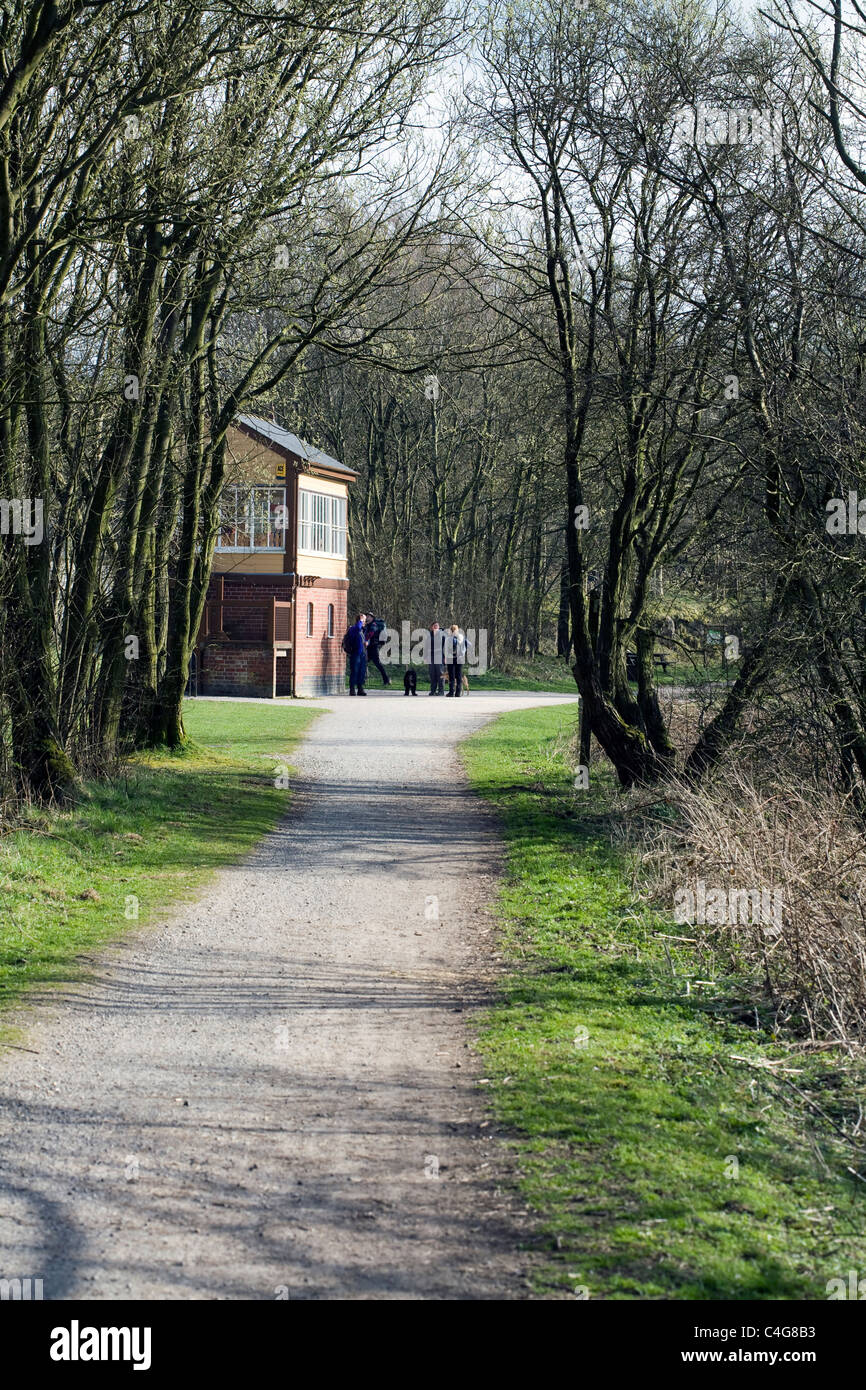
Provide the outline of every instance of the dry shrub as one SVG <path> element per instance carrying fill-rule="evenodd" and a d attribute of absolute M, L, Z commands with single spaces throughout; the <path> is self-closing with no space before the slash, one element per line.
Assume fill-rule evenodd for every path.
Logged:
<path fill-rule="evenodd" d="M 708 967 L 747 976 L 772 1006 L 778 1022 L 818 1040 L 866 1044 L 866 836 L 850 804 L 829 786 L 797 784 L 793 777 L 774 776 L 758 780 L 741 766 L 726 765 L 709 784 L 698 789 L 676 784 L 665 799 L 673 820 L 643 818 L 635 862 L 641 890 L 670 911 L 685 888 L 696 894 L 699 879 L 710 889 L 766 891 L 782 912 L 729 910 L 724 924 L 711 920 L 720 913 L 708 912 L 710 923 L 684 925 L 678 930 L 696 941 Z"/>

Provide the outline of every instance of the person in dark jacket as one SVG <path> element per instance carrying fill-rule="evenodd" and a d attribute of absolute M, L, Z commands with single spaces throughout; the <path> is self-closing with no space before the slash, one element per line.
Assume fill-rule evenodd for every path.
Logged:
<path fill-rule="evenodd" d="M 428 671 L 430 682 L 430 696 L 444 695 L 444 667 L 442 647 L 443 635 L 438 622 L 434 621 L 427 633 L 427 640 L 429 644 L 428 659 Z"/>
<path fill-rule="evenodd" d="M 365 634 L 368 666 L 373 665 L 381 675 L 385 688 L 390 685 L 391 681 L 381 661 L 379 652 L 382 636 L 386 629 L 383 620 L 370 616 L 367 620 L 365 627 Z"/>
<path fill-rule="evenodd" d="M 358 614 L 355 622 L 347 631 L 344 643 L 349 659 L 350 667 L 350 695 L 366 696 L 365 684 L 367 672 L 367 665 L 365 631 L 366 614 Z"/>

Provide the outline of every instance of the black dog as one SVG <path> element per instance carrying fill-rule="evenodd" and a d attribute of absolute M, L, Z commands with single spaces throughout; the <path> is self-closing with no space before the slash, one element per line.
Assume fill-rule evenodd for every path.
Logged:
<path fill-rule="evenodd" d="M 404 695 L 407 696 L 417 696 L 417 675 L 415 669 L 411 667 L 404 673 Z"/>

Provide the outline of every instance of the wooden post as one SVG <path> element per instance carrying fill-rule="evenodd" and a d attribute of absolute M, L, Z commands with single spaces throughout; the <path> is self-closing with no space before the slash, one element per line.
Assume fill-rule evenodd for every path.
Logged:
<path fill-rule="evenodd" d="M 591 727 L 585 702 L 581 696 L 579 704 L 579 746 L 578 761 L 579 765 L 589 768 L 590 764 L 591 742 Z"/>

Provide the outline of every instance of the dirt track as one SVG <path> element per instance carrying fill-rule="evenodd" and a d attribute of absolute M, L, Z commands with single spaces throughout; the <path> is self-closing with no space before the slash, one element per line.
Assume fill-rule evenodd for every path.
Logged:
<path fill-rule="evenodd" d="M 508 1157 L 486 1122 L 479 1067 L 470 1047 L 471 1014 L 489 1000 L 495 976 L 492 923 L 483 910 L 492 897 L 499 850 L 490 818 L 467 792 L 454 750 L 458 739 L 500 711 L 569 698 L 474 694 L 459 701 L 390 692 L 329 703 L 294 760 L 302 776 L 291 814 L 244 865 L 221 872 L 203 897 L 162 926 L 141 931 L 95 961 L 88 982 L 69 985 L 21 1014 L 34 1052 L 7 1052 L 0 1060 L 0 1278 L 42 1277 L 46 1298 L 526 1298 L 523 1241 L 529 1230 L 524 1212 L 496 1189 Z"/>

